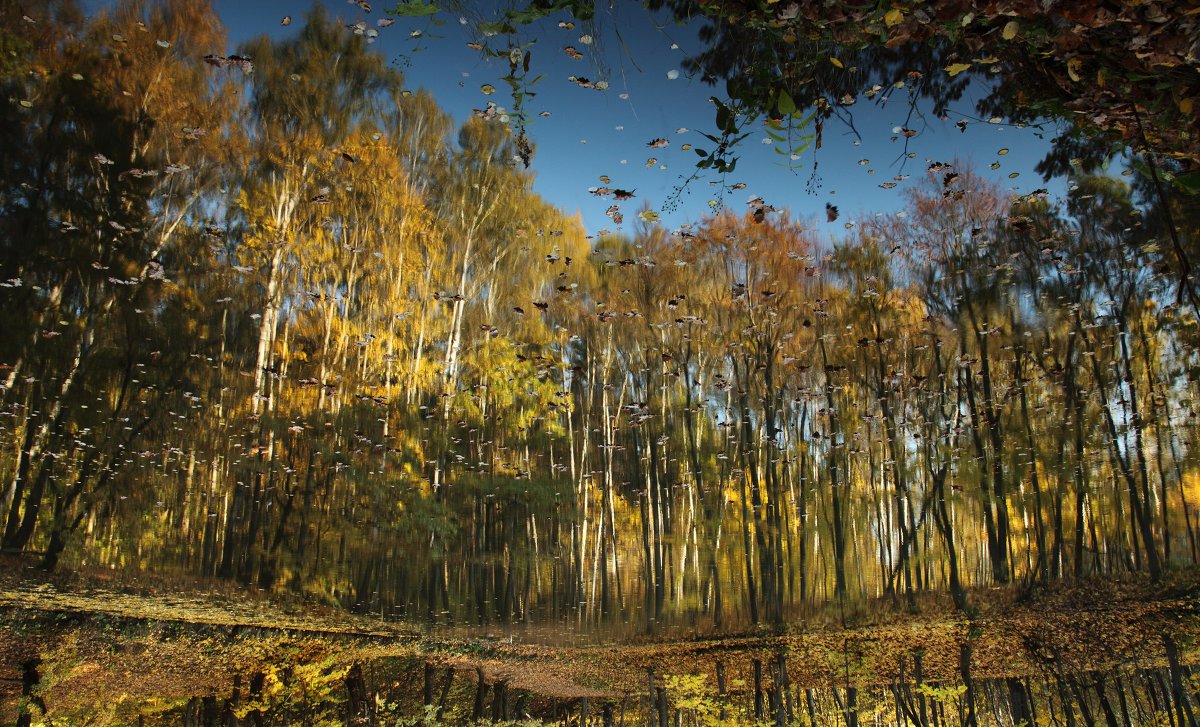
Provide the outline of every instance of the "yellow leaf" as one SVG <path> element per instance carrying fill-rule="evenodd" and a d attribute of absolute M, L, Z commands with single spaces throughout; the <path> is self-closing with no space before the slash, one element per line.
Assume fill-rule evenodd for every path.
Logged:
<path fill-rule="evenodd" d="M 955 76 L 962 72 L 971 68 L 972 64 L 968 63 L 956 63 L 948 66 L 944 69 L 951 77 Z"/>
<path fill-rule="evenodd" d="M 1072 81 L 1080 82 L 1081 78 L 1079 72 L 1082 66 L 1082 60 L 1076 57 L 1068 60 L 1067 65 L 1068 74 Z"/>
<path fill-rule="evenodd" d="M 638 213 L 640 219 L 646 222 L 658 222 L 659 216 L 657 212 L 650 210 L 643 210 Z"/>
<path fill-rule="evenodd" d="M 890 27 L 900 24 L 904 18 L 903 12 L 897 8 L 893 8 L 885 14 L 884 19 L 887 26 Z"/>
<path fill-rule="evenodd" d="M 1098 86 L 1102 88 L 1106 86 L 1106 81 L 1103 69 L 1097 70 L 1097 76 L 1096 80 Z"/>
<path fill-rule="evenodd" d="M 1180 100 L 1178 104 L 1179 110 L 1184 114 L 1192 114 L 1194 103 L 1193 99 L 1189 97 Z"/>
<path fill-rule="evenodd" d="M 844 63 L 835 57 L 830 57 L 830 61 L 835 67 L 840 68 L 844 68 Z"/>
<path fill-rule="evenodd" d="M 1014 20 L 1008 22 L 1004 27 L 1002 31 L 1002 38 L 1005 40 L 1011 40 L 1016 37 L 1019 27 L 1018 22 Z"/>

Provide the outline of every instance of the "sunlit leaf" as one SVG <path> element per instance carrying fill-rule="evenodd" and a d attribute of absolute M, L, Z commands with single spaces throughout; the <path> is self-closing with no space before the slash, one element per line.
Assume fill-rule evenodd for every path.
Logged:
<path fill-rule="evenodd" d="M 1068 60 L 1067 65 L 1068 74 L 1071 80 L 1077 82 L 1081 80 L 1080 70 L 1082 69 L 1083 61 L 1078 57 L 1074 57 Z"/>

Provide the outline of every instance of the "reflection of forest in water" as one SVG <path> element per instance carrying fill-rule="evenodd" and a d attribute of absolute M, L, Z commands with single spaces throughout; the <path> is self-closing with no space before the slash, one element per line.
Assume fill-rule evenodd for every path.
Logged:
<path fill-rule="evenodd" d="M 2 6 L 4 134 L 0 139 L 0 476 L 0 548 L 34 555 L 43 567 L 176 577 L 315 599 L 359 613 L 426 626 L 438 638 L 489 635 L 547 643 L 746 632 L 791 636 L 813 623 L 886 607 L 976 619 L 989 599 L 1035 594 L 1090 578 L 1172 579 L 1197 562 L 1197 298 L 1182 262 L 1196 242 L 1197 207 L 1143 177 L 1072 176 L 1066 200 L 1004 192 L 956 160 L 930 160 L 923 180 L 906 185 L 904 215 L 852 219 L 833 241 L 762 198 L 672 231 L 616 181 L 596 190 L 623 231 L 588 238 L 581 221 L 533 193 L 529 140 L 493 104 L 458 125 L 427 91 L 412 92 L 386 58 L 318 8 L 284 37 L 261 36 L 227 56 L 225 28 L 204 1 L 122 2 L 88 19 L 68 0 L 54 0 L 35 18 Z M 957 668 L 927 680 L 918 650 L 897 651 L 895 678 L 828 668 L 824 681 L 792 681 L 798 652 L 715 660 L 685 674 L 655 664 L 621 696 L 517 688 L 495 667 L 448 659 L 317 661 L 282 654 L 274 667 L 238 670 L 234 687 L 167 708 L 170 717 L 196 724 L 386 717 L 387 705 L 430 706 L 444 718 L 536 716 L 679 724 L 713 716 L 790 723 L 1197 724 L 1187 641 L 1168 630 L 1133 661 L 1076 663 L 1037 641 L 1019 641 L 1025 668 L 974 675 L 973 636 L 954 640 Z M 31 656 L 20 661 L 26 709 L 55 678 Z M 504 53 L 517 75 L 523 49 Z"/>
<path fill-rule="evenodd" d="M 1077 176 L 1064 206 L 1037 193 L 1012 198 L 963 167 L 939 161 L 907 193 L 906 215 L 862 219 L 831 244 L 764 202 L 743 217 L 728 212 L 675 232 L 649 222 L 589 241 L 577 221 L 534 194 L 509 126 L 486 112 L 456 128 L 427 92 L 411 93 L 382 56 L 317 10 L 296 35 L 250 41 L 238 56 L 206 57 L 225 35 L 206 3 L 176 1 L 151 14 L 128 2 L 90 20 L 64 13 L 35 24 L 40 42 L 20 45 L 22 62 L 46 71 L 7 81 L 42 100 L 20 110 L 19 133 L 7 137 L 5 230 L 6 310 L 4 416 L 4 549 L 41 551 L 44 564 L 175 572 L 318 596 L 362 612 L 438 624 L 575 623 L 779 625 L 816 604 L 946 592 L 963 609 L 969 587 L 1145 570 L 1153 577 L 1195 559 L 1195 315 L 1159 230 L 1161 198 L 1117 178 Z"/>

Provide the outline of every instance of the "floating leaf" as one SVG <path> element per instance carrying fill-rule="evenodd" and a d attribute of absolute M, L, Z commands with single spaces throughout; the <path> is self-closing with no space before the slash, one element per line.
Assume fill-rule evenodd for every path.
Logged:
<path fill-rule="evenodd" d="M 1200 195 L 1200 172 L 1193 171 L 1187 173 L 1176 175 L 1172 181 L 1173 186 L 1183 192 L 1190 195 Z"/>
<path fill-rule="evenodd" d="M 832 64 L 838 68 L 845 68 L 844 63 L 836 57 L 830 57 L 829 59 Z"/>
<path fill-rule="evenodd" d="M 903 22 L 904 16 L 902 11 L 898 8 L 893 8 L 887 12 L 884 17 L 885 23 L 888 27 L 892 27 Z"/>
<path fill-rule="evenodd" d="M 781 89 L 779 93 L 778 104 L 778 108 L 779 112 L 785 115 L 790 115 L 796 112 L 797 108 L 794 100 L 786 91 Z"/>
<path fill-rule="evenodd" d="M 481 87 L 481 92 L 485 95 L 490 95 L 496 92 L 495 87 L 491 84 L 483 84 Z"/>
<path fill-rule="evenodd" d="M 973 64 L 967 63 L 956 63 L 948 66 L 944 69 L 951 78 L 971 68 Z"/>
<path fill-rule="evenodd" d="M 1005 25 L 1002 31 L 1002 38 L 1005 40 L 1011 40 L 1015 38 L 1019 29 L 1019 25 L 1016 20 L 1012 20 Z"/>

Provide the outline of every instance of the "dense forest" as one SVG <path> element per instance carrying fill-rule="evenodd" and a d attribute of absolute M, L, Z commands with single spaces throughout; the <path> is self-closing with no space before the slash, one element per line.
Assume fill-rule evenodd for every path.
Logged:
<path fill-rule="evenodd" d="M 624 205 L 625 231 L 590 238 L 578 216 L 555 208 L 532 191 L 529 141 L 495 105 L 456 125 L 428 92 L 417 90 L 359 34 L 315 8 L 286 39 L 258 38 L 227 56 L 225 31 L 207 1 L 125 1 L 88 19 L 74 2 L 58 0 L 34 11 L 2 5 L 0 136 L 0 522 L 3 550 L 36 553 L 42 565 L 184 573 L 316 596 L 364 612 L 441 624 L 571 619 L 579 623 L 778 625 L 809 605 L 889 596 L 916 609 L 922 592 L 946 593 L 967 609 L 970 588 L 1142 570 L 1153 578 L 1199 557 L 1197 296 L 1188 261 L 1196 252 L 1197 206 L 1149 176 L 1071 175 L 1066 199 L 1002 191 L 957 159 L 934 160 L 905 191 L 904 215 L 846 220 L 844 235 L 827 240 L 812 221 L 758 199 L 671 231 L 629 190 L 598 188 Z"/>

